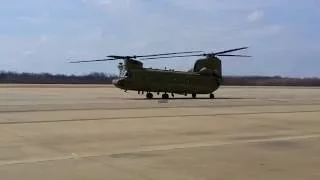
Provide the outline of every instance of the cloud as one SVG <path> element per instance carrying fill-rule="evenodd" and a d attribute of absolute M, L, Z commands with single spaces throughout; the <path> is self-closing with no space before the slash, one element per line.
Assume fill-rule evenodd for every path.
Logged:
<path fill-rule="evenodd" d="M 282 1 L 276 0 L 240 0 L 242 1 L 236 0 L 165 0 L 168 2 L 175 5 L 186 9 L 193 10 L 197 10 L 214 11 L 218 10 L 223 11 L 228 10 L 232 11 L 237 10 L 245 10 L 261 8 L 280 7 L 284 5 L 292 2 L 292 0 L 280 0 Z"/>
<path fill-rule="evenodd" d="M 111 0 L 99 0 L 96 2 L 100 5 L 110 5 L 114 2 Z"/>
<path fill-rule="evenodd" d="M 139 2 L 138 0 L 82 0 L 82 2 L 86 3 L 90 3 L 96 5 L 97 5 L 104 8 L 108 8 L 108 10 L 116 10 L 127 9 L 131 8 Z"/>
<path fill-rule="evenodd" d="M 272 34 L 276 34 L 280 32 L 284 29 L 283 26 L 279 25 L 271 25 L 267 26 L 264 28 L 266 32 Z"/>
<path fill-rule="evenodd" d="M 40 35 L 40 39 L 39 37 L 41 43 L 44 43 L 48 41 L 49 39 L 50 38 L 46 35 Z"/>
<path fill-rule="evenodd" d="M 158 53 L 170 51 L 192 50 L 217 51 L 240 46 L 251 46 L 247 55 L 253 55 L 255 60 L 242 68 L 232 61 L 224 60 L 224 72 L 249 74 L 253 72 L 276 74 L 282 73 L 274 69 L 274 64 L 280 67 L 286 67 L 293 58 L 289 57 L 290 54 L 297 54 L 294 58 L 307 56 L 309 60 L 319 57 L 315 50 L 311 52 L 311 48 L 320 47 L 319 25 L 315 23 L 319 15 L 316 6 L 312 6 L 311 0 L 301 1 L 284 0 L 280 1 L 276 0 L 215 0 L 76 0 L 72 1 L 56 0 L 31 0 L 22 5 L 16 0 L 12 0 L 9 7 L 4 5 L 0 9 L 9 12 L 16 8 L 15 13 L 4 13 L 5 17 L 0 18 L 0 26 L 5 27 L 0 30 L 0 58 L 2 67 L 19 67 L 21 71 L 46 71 L 63 73 L 101 71 L 116 72 L 116 62 L 110 62 L 106 64 L 96 63 L 72 66 L 66 66 L 66 59 L 71 56 L 79 60 L 83 59 L 100 58 L 110 54 L 117 54 L 121 55 Z M 194 64 L 194 58 L 190 58 L 190 62 L 188 59 L 163 61 L 148 61 L 144 62 L 146 66 L 161 67 L 165 66 L 181 70 L 187 69 Z M 303 71 L 312 73 L 309 69 Z M 305 57 L 301 60 L 307 61 Z M 45 21 L 45 25 L 40 24 Z"/>
<path fill-rule="evenodd" d="M 35 54 L 35 52 L 29 50 L 25 50 L 23 53 L 24 56 L 31 56 Z"/>
<path fill-rule="evenodd" d="M 254 11 L 247 16 L 247 21 L 251 22 L 255 22 L 259 21 L 264 18 L 264 12 L 261 10 L 258 10 Z"/>
<path fill-rule="evenodd" d="M 44 18 L 37 17 L 25 16 L 20 16 L 16 18 L 18 20 L 22 22 L 31 23 L 42 23 L 46 21 Z"/>

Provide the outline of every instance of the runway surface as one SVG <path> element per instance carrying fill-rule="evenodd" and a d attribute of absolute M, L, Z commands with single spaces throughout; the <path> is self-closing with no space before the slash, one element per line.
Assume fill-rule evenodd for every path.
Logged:
<path fill-rule="evenodd" d="M 216 100 L 207 99 L 208 95 L 199 96 L 199 100 L 181 96 L 165 101 L 159 99 L 147 100 L 133 92 L 126 93 L 111 86 L 83 85 L 0 85 L 0 180 L 19 180 L 23 179 L 38 180 L 77 180 L 92 179 L 97 180 L 114 179 L 118 180 L 151 179 L 159 180 L 168 179 L 180 180 L 225 179 L 249 180 L 264 179 L 281 180 L 320 179 L 320 88 L 284 87 L 223 87 L 216 92 Z"/>

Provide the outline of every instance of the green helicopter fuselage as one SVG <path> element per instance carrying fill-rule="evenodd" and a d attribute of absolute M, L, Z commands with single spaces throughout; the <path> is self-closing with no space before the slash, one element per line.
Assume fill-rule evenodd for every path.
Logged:
<path fill-rule="evenodd" d="M 170 70 L 153 69 L 149 68 L 143 68 L 142 63 L 138 61 L 134 60 L 125 60 L 125 69 L 126 71 L 125 76 L 120 78 L 113 81 L 113 84 L 117 87 L 124 90 L 128 90 L 146 92 L 168 93 L 185 94 L 209 94 L 217 90 L 221 83 L 221 62 L 218 58 L 211 59 L 201 59 L 196 62 L 194 68 L 191 72 L 186 72 Z"/>

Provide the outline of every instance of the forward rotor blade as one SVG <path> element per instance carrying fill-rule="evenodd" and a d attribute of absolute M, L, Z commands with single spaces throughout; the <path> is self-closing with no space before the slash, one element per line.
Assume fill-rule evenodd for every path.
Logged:
<path fill-rule="evenodd" d="M 77 63 L 90 62 L 94 62 L 105 61 L 109 61 L 118 60 L 116 59 L 99 59 L 95 60 L 88 60 L 76 61 L 72 61 L 69 63 Z"/>
<path fill-rule="evenodd" d="M 91 62 L 108 61 L 112 61 L 120 59 L 131 59 L 142 58 L 137 60 L 143 60 L 162 59 L 176 58 L 187 57 L 191 57 L 210 56 L 220 56 L 239 57 L 252 57 L 250 56 L 240 55 L 236 55 L 224 54 L 227 53 L 246 49 L 249 47 L 243 47 L 241 48 L 233 49 L 216 53 L 205 54 L 203 51 L 194 51 L 180 52 L 170 53 L 154 54 L 138 56 L 121 56 L 111 55 L 106 57 L 111 57 L 108 59 L 103 59 L 91 60 L 77 61 L 73 61 L 69 63 L 76 63 Z M 178 54 L 190 54 L 188 55 L 176 55 Z M 203 54 L 191 54 L 193 53 L 201 53 Z M 169 55 L 173 55 L 174 56 L 169 56 Z"/>
<path fill-rule="evenodd" d="M 222 55 L 218 55 L 216 56 L 220 56 L 223 57 L 221 56 L 230 57 L 251 57 L 253 56 L 239 55 L 234 55 L 224 54 L 220 54 Z"/>
<path fill-rule="evenodd" d="M 218 55 L 227 53 L 241 50 L 249 48 L 247 47 L 241 47 L 243 48 L 238 48 L 224 51 L 215 53 L 212 54 L 214 55 Z"/>
<path fill-rule="evenodd" d="M 146 60 L 161 59 L 177 58 L 186 57 L 195 57 L 206 56 L 210 56 L 210 54 L 197 54 L 193 55 L 189 55 L 173 56 L 158 57 L 144 58 L 138 60 Z M 226 54 L 222 54 L 220 55 L 216 55 L 219 56 L 234 57 L 250 57 L 252 56 L 240 55 L 232 55 Z"/>
<path fill-rule="evenodd" d="M 112 55 L 108 55 L 110 56 L 106 56 L 108 57 L 116 59 L 126 59 L 131 58 L 133 57 L 127 56 L 122 56 Z"/>
<path fill-rule="evenodd" d="M 176 56 L 172 56 L 158 57 L 153 57 L 147 58 L 137 59 L 140 60 L 145 60 L 160 59 L 165 59 L 174 58 L 189 57 L 204 56 L 206 55 L 204 54 L 197 54 L 195 55 L 186 55 Z"/>
<path fill-rule="evenodd" d="M 178 54 L 185 54 L 200 53 L 204 51 L 188 51 L 186 52 L 180 52 L 170 53 L 156 54 L 147 55 L 139 56 L 134 56 L 138 58 L 142 57 L 146 57 L 159 56 L 173 55 Z"/>
<path fill-rule="evenodd" d="M 110 57 L 119 59 L 132 58 L 152 57 L 161 56 L 172 55 L 181 54 L 185 54 L 200 53 L 204 51 L 185 51 L 187 52 L 183 52 L 167 53 L 157 54 L 143 55 L 125 56 L 121 56 L 111 55 L 106 57 Z"/>

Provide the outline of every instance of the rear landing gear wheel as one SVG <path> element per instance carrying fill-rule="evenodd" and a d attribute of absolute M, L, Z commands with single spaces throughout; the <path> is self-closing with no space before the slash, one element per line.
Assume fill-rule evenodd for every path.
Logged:
<path fill-rule="evenodd" d="M 169 99 L 169 95 L 167 94 L 162 94 L 162 99 Z"/>
<path fill-rule="evenodd" d="M 197 93 L 193 93 L 192 96 L 193 99 L 195 99 L 197 95 L 195 94 Z"/>
<path fill-rule="evenodd" d="M 151 93 L 147 93 L 146 96 L 147 99 L 152 99 L 153 98 L 153 94 Z"/>
<path fill-rule="evenodd" d="M 210 99 L 215 99 L 215 95 L 214 94 L 210 94 L 209 98 L 210 96 Z"/>

